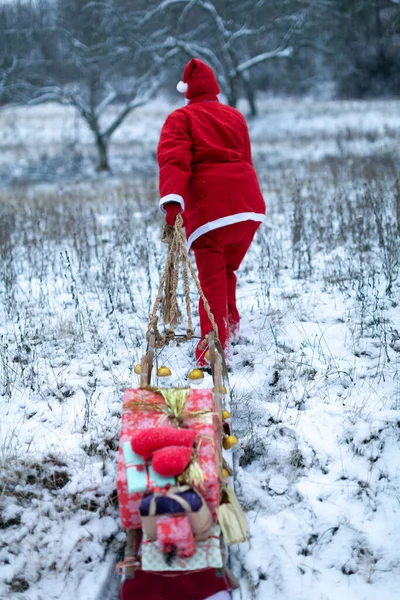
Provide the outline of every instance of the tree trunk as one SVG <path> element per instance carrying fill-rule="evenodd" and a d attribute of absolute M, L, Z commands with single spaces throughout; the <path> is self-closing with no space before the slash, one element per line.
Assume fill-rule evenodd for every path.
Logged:
<path fill-rule="evenodd" d="M 229 106 L 236 108 L 238 100 L 238 84 L 237 77 L 233 78 L 229 78 L 228 85 L 229 85 L 229 89 L 227 91 L 227 98 Z"/>
<path fill-rule="evenodd" d="M 96 134 L 96 145 L 98 152 L 98 164 L 96 169 L 98 172 L 109 171 L 110 169 L 108 158 L 108 144 L 105 140 L 104 137 L 99 134 Z"/>
<path fill-rule="evenodd" d="M 255 94 L 255 90 L 252 84 L 251 79 L 247 73 L 243 73 L 242 78 L 243 86 L 247 101 L 249 105 L 251 117 L 257 116 L 257 110 Z"/>

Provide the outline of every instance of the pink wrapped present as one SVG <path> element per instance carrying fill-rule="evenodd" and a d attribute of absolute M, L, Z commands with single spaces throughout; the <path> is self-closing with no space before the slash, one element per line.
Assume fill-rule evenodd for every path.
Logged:
<path fill-rule="evenodd" d="M 153 541 L 148 539 L 144 531 L 143 538 L 141 564 L 143 571 L 157 572 L 158 573 L 166 572 L 173 573 L 195 571 L 199 571 L 207 569 L 211 567 L 218 569 L 222 568 L 224 563 L 223 558 L 220 541 L 220 529 L 218 525 L 214 525 L 207 540 L 195 542 L 195 551 L 192 556 L 183 558 L 172 553 L 168 556 L 159 549 L 159 541 Z M 187 597 L 180 594 L 179 598 Z"/>
<path fill-rule="evenodd" d="M 157 391 L 151 388 L 140 389 L 126 389 L 124 393 L 117 478 L 117 487 L 121 521 L 123 529 L 136 529 L 141 527 L 141 523 L 138 509 L 143 492 L 128 494 L 125 463 L 122 452 L 122 444 L 130 440 L 135 430 L 156 427 L 178 427 L 189 428 L 197 432 L 196 445 L 197 461 L 201 471 L 202 481 L 199 485 L 199 490 L 216 518 L 220 497 L 220 487 L 219 472 L 220 458 L 219 419 L 215 412 L 213 399 L 211 390 L 186 389 L 180 390 L 169 389 Z M 177 404 L 172 403 L 167 399 L 172 397 L 175 391 L 178 395 Z M 185 398 L 184 402 L 180 401 Z"/>
<path fill-rule="evenodd" d="M 191 524 L 187 516 L 166 516 L 158 518 L 157 525 L 157 534 L 158 546 L 163 553 L 168 554 L 175 551 L 177 555 L 182 558 L 187 558 L 193 556 L 195 552 L 195 544 Z"/>

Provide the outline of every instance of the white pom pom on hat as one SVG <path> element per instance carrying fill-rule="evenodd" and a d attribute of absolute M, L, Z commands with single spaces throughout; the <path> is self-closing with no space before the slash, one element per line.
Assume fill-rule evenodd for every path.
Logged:
<path fill-rule="evenodd" d="M 185 93 L 188 89 L 188 84 L 182 81 L 179 81 L 176 87 L 177 91 L 181 93 Z"/>

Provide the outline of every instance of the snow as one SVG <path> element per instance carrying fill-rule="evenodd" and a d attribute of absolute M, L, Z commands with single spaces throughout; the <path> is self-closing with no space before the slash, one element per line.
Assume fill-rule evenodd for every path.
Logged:
<path fill-rule="evenodd" d="M 229 397 L 233 431 L 241 440 L 228 457 L 233 460 L 237 493 L 249 518 L 249 540 L 231 551 L 232 569 L 241 579 L 241 599 L 311 600 L 397 598 L 400 582 L 399 551 L 400 332 L 396 183 L 399 164 L 400 102 L 321 102 L 264 99 L 260 101 L 260 116 L 250 122 L 254 159 L 268 205 L 267 221 L 260 229 L 239 273 L 238 302 L 242 318 L 240 337 L 230 351 Z M 161 125 L 172 106 L 161 98 L 134 112 L 115 136 L 111 149 L 112 177 L 96 176 L 90 134 L 67 108 L 51 105 L 22 109 L 8 108 L 0 111 L 1 232 L 0 349 L 0 597 L 30 600 L 115 598 L 117 581 L 112 572 L 124 545 L 115 494 L 116 460 L 123 388 L 139 384 L 133 369 L 145 350 L 146 325 L 163 267 L 166 247 L 158 241 L 161 222 L 156 189 L 154 153 Z M 174 373 L 167 385 L 184 385 L 193 362 L 196 339 L 178 347 L 170 346 L 156 355 L 157 364 L 167 364 Z M 198 336 L 197 294 L 193 285 L 191 292 L 195 329 Z M 212 387 L 211 377 L 206 376 L 200 387 Z M 383 240 L 379 238 L 376 221 L 384 228 Z M 391 292 L 387 291 L 388 275 L 393 279 Z"/>

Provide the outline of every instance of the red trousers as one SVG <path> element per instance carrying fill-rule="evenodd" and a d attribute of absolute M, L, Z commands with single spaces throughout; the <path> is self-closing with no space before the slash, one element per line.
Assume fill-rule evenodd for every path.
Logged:
<path fill-rule="evenodd" d="M 229 340 L 230 331 L 238 330 L 240 319 L 236 304 L 236 272 L 244 258 L 260 223 L 252 221 L 245 221 L 216 229 L 199 237 L 192 245 L 198 270 L 199 278 L 204 294 L 208 302 L 218 328 L 218 334 L 222 347 L 225 348 Z M 203 300 L 199 301 L 199 311 L 201 332 L 202 338 L 213 329 L 204 307 Z"/>

